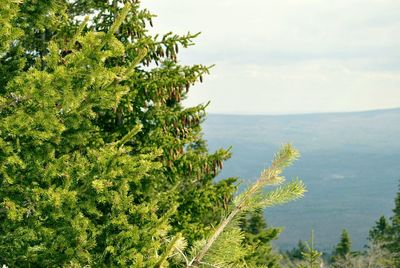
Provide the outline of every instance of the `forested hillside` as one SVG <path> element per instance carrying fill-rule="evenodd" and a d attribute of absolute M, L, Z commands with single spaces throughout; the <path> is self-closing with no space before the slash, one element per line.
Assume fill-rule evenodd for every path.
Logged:
<path fill-rule="evenodd" d="M 233 157 L 226 163 L 220 177 L 238 176 L 244 179 L 243 185 L 256 178 L 259 170 L 265 163 L 264 153 L 272 154 L 283 141 L 293 142 L 303 154 L 297 164 L 288 170 L 287 174 L 299 176 L 306 182 L 309 190 L 305 198 L 289 205 L 267 211 L 265 215 L 269 223 L 286 228 L 276 243 L 284 249 L 296 246 L 298 239 L 307 240 L 311 229 L 315 230 L 316 242 L 320 249 L 330 251 L 334 246 L 343 228 L 347 228 L 352 238 L 354 249 L 362 249 L 365 244 L 369 229 L 381 215 L 390 215 L 400 176 L 400 142 L 398 138 L 400 134 L 400 109 L 347 113 L 269 116 L 209 115 L 203 126 L 209 144 L 212 149 L 222 146 L 232 146 Z"/>

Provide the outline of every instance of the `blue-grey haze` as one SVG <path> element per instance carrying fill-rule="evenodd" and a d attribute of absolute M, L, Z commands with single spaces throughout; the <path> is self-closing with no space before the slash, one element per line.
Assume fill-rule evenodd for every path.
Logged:
<path fill-rule="evenodd" d="M 268 165 L 273 155 L 282 143 L 290 142 L 301 151 L 302 157 L 284 174 L 289 178 L 297 175 L 307 184 L 308 191 L 304 198 L 295 202 L 266 210 L 265 215 L 269 224 L 276 226 L 283 226 L 284 230 L 276 244 L 284 250 L 296 246 L 298 239 L 307 240 L 312 228 L 315 232 L 317 245 L 320 249 L 328 251 L 337 243 L 342 228 L 349 230 L 355 249 L 362 249 L 367 242 L 368 231 L 377 219 L 382 215 L 390 216 L 400 177 L 400 109 L 352 113 L 315 114 L 297 115 L 271 116 L 209 115 L 203 125 L 206 138 L 211 150 L 232 146 L 233 157 L 227 161 L 219 178 L 237 176 L 243 179 L 242 187 L 255 180 L 262 169 Z"/>

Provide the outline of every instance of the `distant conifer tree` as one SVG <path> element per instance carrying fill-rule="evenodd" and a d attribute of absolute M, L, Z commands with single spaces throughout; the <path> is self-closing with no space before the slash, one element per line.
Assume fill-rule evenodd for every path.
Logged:
<path fill-rule="evenodd" d="M 390 257 L 397 266 L 400 266 L 400 210 L 400 185 L 399 190 L 395 198 L 395 206 L 393 210 L 393 214 L 390 218 L 389 221 L 383 216 L 377 221 L 375 225 L 370 231 L 369 235 L 369 239 L 375 248 L 380 248 L 384 251 L 389 253 Z"/>
<path fill-rule="evenodd" d="M 373 243 L 385 243 L 385 241 L 387 241 L 389 233 L 390 228 L 390 224 L 389 223 L 386 219 L 385 216 L 381 216 L 377 222 L 376 222 L 374 227 L 369 231 L 369 235 L 368 240 L 369 240 Z"/>
<path fill-rule="evenodd" d="M 279 267 L 280 259 L 280 255 L 276 253 L 271 244 L 271 241 L 277 239 L 280 232 L 281 232 L 281 228 L 267 228 L 267 224 L 264 218 L 262 210 L 259 209 L 255 211 L 244 217 L 240 223 L 240 227 L 244 233 L 244 243 L 247 245 L 249 253 L 248 255 L 244 257 L 247 263 L 250 267 Z"/>
<path fill-rule="evenodd" d="M 302 260 L 304 256 L 303 256 L 302 252 L 306 252 L 307 251 L 307 247 L 305 243 L 301 240 L 299 240 L 297 246 L 291 250 L 286 252 L 287 256 L 292 259 L 297 259 Z"/>
<path fill-rule="evenodd" d="M 303 264 L 299 265 L 299 268 L 315 268 L 319 267 L 322 262 L 321 258 L 322 254 L 322 253 L 315 249 L 314 242 L 314 233 L 312 230 L 310 240 L 306 245 L 305 251 L 300 252 L 302 253 L 305 264 Z"/>
<path fill-rule="evenodd" d="M 314 241 L 314 232 L 312 231 L 309 241 L 305 242 L 299 241 L 298 246 L 285 254 L 282 263 L 282 267 L 289 268 L 314 268 L 323 267 L 322 252 L 320 252 L 315 248 Z"/>
<path fill-rule="evenodd" d="M 345 267 L 348 265 L 348 261 L 351 256 L 350 257 L 351 249 L 351 240 L 349 235 L 346 229 L 343 229 L 340 238 L 340 240 L 332 253 L 331 261 L 333 267 L 337 267 L 337 268 L 341 267 Z"/>
<path fill-rule="evenodd" d="M 334 251 L 334 256 L 344 257 L 345 256 L 351 252 L 351 242 L 350 237 L 347 230 L 345 229 L 343 229 L 341 235 L 340 240 L 336 247 Z"/>
<path fill-rule="evenodd" d="M 387 248 L 392 254 L 394 258 L 396 266 L 400 268 L 400 184 L 399 186 L 399 190 L 396 196 L 395 201 L 395 207 L 393 210 L 393 215 L 390 219 L 391 224 L 390 225 L 388 233 L 389 233 L 389 238 L 387 244 Z"/>

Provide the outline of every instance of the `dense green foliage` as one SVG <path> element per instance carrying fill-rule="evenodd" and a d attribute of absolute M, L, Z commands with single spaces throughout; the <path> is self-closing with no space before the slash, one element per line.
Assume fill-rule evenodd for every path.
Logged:
<path fill-rule="evenodd" d="M 393 211 L 393 216 L 388 220 L 382 215 L 371 229 L 368 236 L 369 243 L 366 250 L 361 252 L 350 252 L 351 246 L 349 235 L 346 231 L 342 233 L 341 239 L 333 253 L 332 252 L 333 257 L 331 260 L 331 266 L 339 268 L 358 267 L 372 267 L 387 268 L 398 267 L 400 266 L 399 255 L 400 250 L 399 243 L 400 239 L 398 225 L 397 221 L 400 214 L 400 190 L 395 199 L 395 207 Z"/>
<path fill-rule="evenodd" d="M 290 258 L 293 259 L 302 260 L 304 257 L 302 253 L 305 252 L 306 252 L 307 248 L 306 244 L 301 240 L 299 240 L 297 246 L 290 250 L 291 251 L 286 251 L 286 255 Z"/>
<path fill-rule="evenodd" d="M 369 235 L 368 240 L 372 242 L 373 243 L 378 243 L 386 241 L 390 225 L 385 217 L 386 216 L 381 216 L 373 228 L 369 231 Z"/>
<path fill-rule="evenodd" d="M 321 257 L 324 254 L 315 248 L 314 241 L 314 233 L 315 232 L 311 231 L 311 236 L 309 241 L 305 242 L 299 241 L 297 247 L 293 248 L 291 251 L 287 251 L 283 256 L 284 257 L 282 263 L 283 267 L 292 268 L 310 268 L 325 267 L 323 260 Z"/>
<path fill-rule="evenodd" d="M 233 201 L 235 178 L 214 182 L 224 160 L 230 158 L 230 152 L 222 149 L 212 153 L 208 152 L 200 127 L 205 115 L 205 104 L 185 109 L 181 103 L 194 83 L 201 81 L 210 68 L 201 65 L 183 66 L 178 61 L 178 50 L 190 46 L 197 34 L 177 35 L 170 33 L 152 36 L 147 29 L 155 15 L 141 9 L 137 1 L 6 0 L 0 3 L 0 263 L 15 267 L 79 267 L 83 266 L 182 267 L 212 266 L 225 267 L 279 267 L 280 257 L 273 249 L 270 242 L 279 236 L 280 228 L 267 228 L 261 209 L 300 198 L 305 190 L 301 182 L 296 180 L 267 193 L 261 192 L 264 186 L 282 184 L 281 172 L 299 155 L 290 146 L 286 146 L 276 155 L 271 167 L 263 171 L 258 181 Z M 345 229 L 333 254 L 333 267 L 353 267 L 376 264 L 380 267 L 400 266 L 400 191 L 395 200 L 394 214 L 389 221 L 382 216 L 370 233 L 371 246 L 366 253 L 351 254 L 351 241 Z M 314 247 L 312 237 L 311 245 L 299 243 L 299 249 L 287 254 L 308 267 L 317 267 L 321 255 Z"/>
<path fill-rule="evenodd" d="M 247 265 L 251 267 L 279 267 L 280 259 L 279 255 L 275 253 L 272 247 L 270 242 L 276 239 L 281 231 L 281 229 L 277 228 L 267 228 L 267 224 L 263 216 L 262 210 L 257 210 L 244 217 L 240 225 L 241 228 L 244 232 L 245 236 L 244 240 L 246 245 L 248 245 L 249 249 L 249 254 L 245 258 Z"/>
<path fill-rule="evenodd" d="M 265 258 L 258 258 L 257 254 L 253 254 L 253 250 L 264 249 L 264 252 L 271 252 L 267 247 L 252 247 L 245 244 L 246 238 L 241 228 L 240 219 L 248 213 L 256 212 L 261 209 L 286 203 L 302 197 L 306 190 L 302 181 L 295 179 L 288 183 L 284 183 L 286 179 L 282 174 L 284 170 L 294 162 L 299 156 L 299 152 L 293 148 L 290 144 L 285 144 L 275 155 L 270 166 L 262 171 L 258 179 L 247 189 L 235 197 L 228 214 L 215 229 L 210 237 L 200 247 L 197 253 L 191 255 L 191 259 L 187 266 L 212 264 L 218 267 L 250 267 L 254 266 L 263 267 L 270 267 L 276 264 Z M 278 186 L 270 191 L 263 191 L 268 186 Z M 242 222 L 242 227 L 246 230 L 246 226 Z M 262 238 L 262 236 L 256 238 Z"/>
<path fill-rule="evenodd" d="M 395 199 L 395 207 L 393 210 L 393 215 L 391 218 L 391 225 L 389 229 L 389 235 L 390 237 L 388 243 L 388 250 L 393 253 L 395 260 L 396 265 L 400 267 L 400 213 L 400 184 L 399 186 L 399 190 Z"/>
<path fill-rule="evenodd" d="M 181 231 L 190 244 L 196 239 L 204 238 L 223 216 L 234 191 L 234 179 L 214 183 L 213 179 L 230 153 L 224 150 L 209 154 L 202 136 L 200 126 L 205 114 L 203 105 L 191 108 L 183 108 L 180 102 L 186 95 L 190 86 L 208 72 L 208 68 L 200 65 L 182 66 L 177 63 L 178 48 L 192 45 L 193 34 L 181 36 L 171 34 L 151 37 L 145 27 L 150 24 L 153 16 L 136 3 L 123 7 L 115 1 L 112 6 L 103 1 L 11 1 L 1 2 L 0 103 L 0 262 L 12 266 L 45 265 L 120 265 L 151 266 L 157 262 L 170 237 Z M 92 14 L 88 24 L 77 15 Z"/>
<path fill-rule="evenodd" d="M 209 154 L 199 126 L 205 115 L 205 104 L 185 109 L 181 103 L 191 86 L 208 73 L 209 68 L 201 65 L 183 66 L 178 63 L 178 49 L 190 46 L 196 34 L 176 35 L 170 33 L 152 36 L 147 30 L 154 16 L 146 10 L 141 9 L 137 1 L 125 1 L 10 0 L 0 2 L 0 139 L 0 263 L 15 267 L 83 267 L 125 267 L 206 266 L 212 263 L 224 266 L 276 267 L 279 258 L 273 251 L 269 242 L 278 235 L 279 230 L 266 228 L 259 209 L 287 202 L 302 196 L 305 190 L 301 181 L 296 180 L 267 193 L 262 192 L 263 186 L 283 183 L 282 171 L 299 155 L 290 145 L 286 146 L 276 155 L 271 167 L 264 170 L 256 184 L 233 200 L 235 178 L 214 182 L 224 160 L 230 157 L 230 152 L 222 149 Z M 258 211 L 249 218 L 245 216 L 252 211 Z"/>
<path fill-rule="evenodd" d="M 312 230 L 311 235 L 310 242 L 306 244 L 306 251 L 302 252 L 303 257 L 305 264 L 303 264 L 299 265 L 299 268 L 315 268 L 319 267 L 322 261 L 321 259 L 322 253 L 315 249 L 314 242 L 314 235 Z"/>
<path fill-rule="evenodd" d="M 346 229 L 343 229 L 341 235 L 340 240 L 336 247 L 334 251 L 334 257 L 344 257 L 350 253 L 351 251 L 351 242 L 350 237 Z"/>
<path fill-rule="evenodd" d="M 383 250 L 387 252 L 387 259 L 391 259 L 396 267 L 400 266 L 400 203 L 400 185 L 399 190 L 395 199 L 395 206 L 393 210 L 393 215 L 389 221 L 383 216 L 376 222 L 375 226 L 371 229 L 369 239 L 375 247 L 379 246 Z"/>
<path fill-rule="evenodd" d="M 351 256 L 351 240 L 348 231 L 345 229 L 343 229 L 338 243 L 332 253 L 331 261 L 333 267 L 343 267 L 341 263 L 347 263 L 347 261 Z"/>

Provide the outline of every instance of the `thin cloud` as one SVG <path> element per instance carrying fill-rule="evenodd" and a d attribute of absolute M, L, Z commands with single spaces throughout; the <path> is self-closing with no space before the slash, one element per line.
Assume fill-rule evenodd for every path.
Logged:
<path fill-rule="evenodd" d="M 216 63 L 217 67 L 213 69 L 205 84 L 195 87 L 185 104 L 192 105 L 211 100 L 210 112 L 223 113 L 243 113 L 252 114 L 347 111 L 400 107 L 400 18 L 397 13 L 400 8 L 400 0 L 340 0 L 336 1 L 316 0 L 284 0 L 280 1 L 250 0 L 246 1 L 232 0 L 213 0 L 197 1 L 179 0 L 157 1 L 144 1 L 144 5 L 159 16 L 155 21 L 156 26 L 154 31 L 161 32 L 174 31 L 180 33 L 203 31 L 197 41 L 197 45 L 183 52 L 181 58 L 183 63 Z"/>

